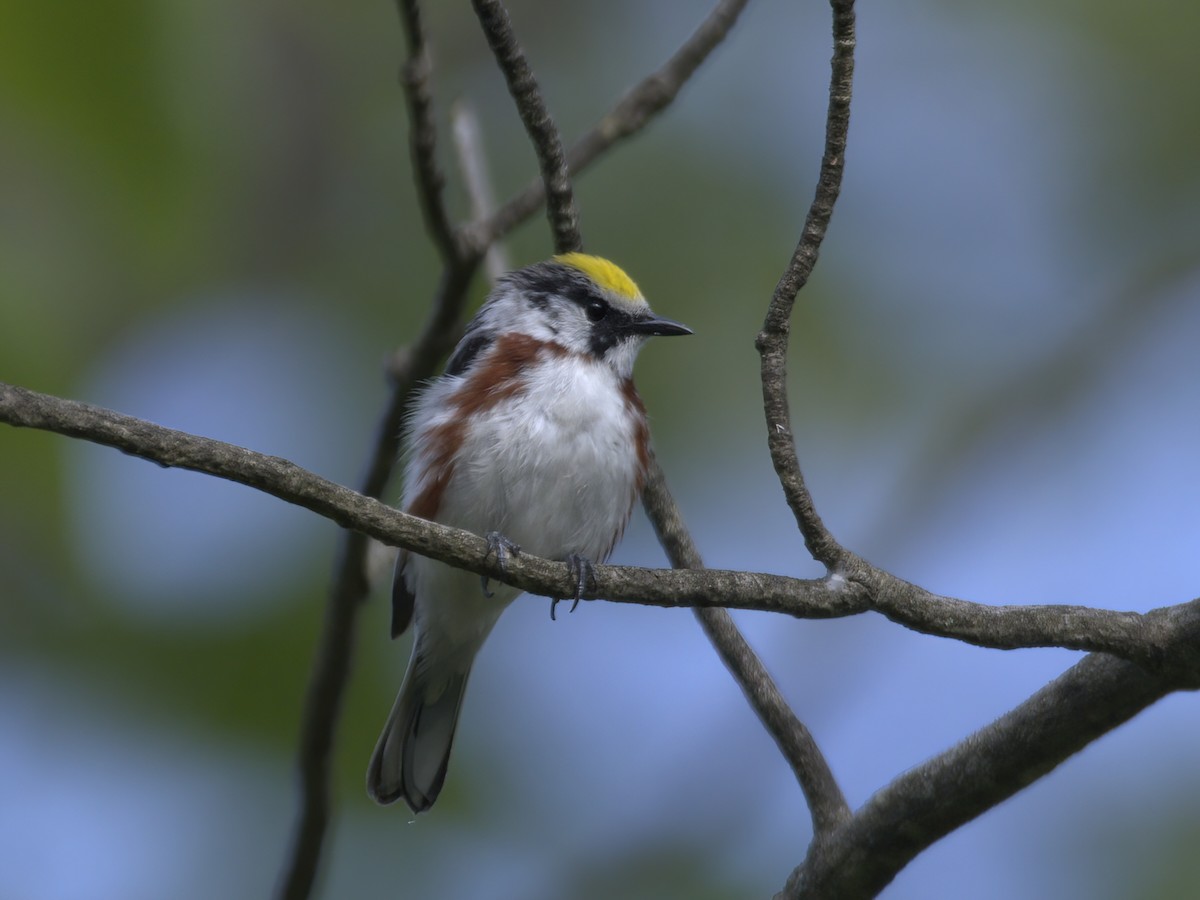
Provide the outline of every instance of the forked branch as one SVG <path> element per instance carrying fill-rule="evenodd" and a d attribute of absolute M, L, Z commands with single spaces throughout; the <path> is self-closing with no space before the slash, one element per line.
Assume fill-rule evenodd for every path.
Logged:
<path fill-rule="evenodd" d="M 569 170 L 559 131 L 555 125 L 539 89 L 522 47 L 516 37 L 507 12 L 500 0 L 472 0 L 476 13 L 536 153 L 548 201 L 547 212 L 553 236 L 556 254 L 580 250 L 583 246 L 578 224 L 578 213 L 572 189 Z"/>
<path fill-rule="evenodd" d="M 572 145 L 567 154 L 567 162 L 571 176 L 577 176 L 615 144 L 636 134 L 674 101 L 679 92 L 727 35 L 749 0 L 721 0 L 670 59 L 660 68 L 643 79 L 623 96 L 594 126 Z M 474 246 L 483 246 L 502 237 L 535 212 L 545 200 L 546 193 L 542 179 L 538 178 L 486 219 L 469 228 L 467 232 Z"/>
<path fill-rule="evenodd" d="M 808 802 L 815 836 L 825 835 L 850 817 L 849 806 L 813 736 L 790 708 L 760 659 L 737 628 L 727 610 L 722 608 L 696 608 L 694 612 L 702 628 L 753 709 L 789 764 Z M 673 567 L 694 570 L 703 569 L 703 561 L 666 484 L 665 476 L 655 457 L 643 495 L 643 506 Z"/>
<path fill-rule="evenodd" d="M 876 896 L 911 861 L 930 845 L 1038 780 L 1075 753 L 1173 691 L 1200 688 L 1200 668 L 1193 669 L 1190 677 L 1167 671 L 1150 672 L 1131 663 L 1093 653 L 1010 712 L 933 759 L 904 773 L 876 794 L 839 829 L 811 845 L 807 858 L 792 874 L 777 900 L 815 900 L 832 897 L 858 900 Z M 1175 650 L 1193 656 L 1200 645 L 1200 603 L 1160 611 L 1170 619 Z"/>
<path fill-rule="evenodd" d="M 813 201 L 810 206 L 798 244 L 770 302 L 764 324 L 756 343 L 761 356 L 761 377 L 770 456 L 788 502 L 812 557 L 834 570 L 841 569 L 847 554 L 822 522 L 801 472 L 792 428 L 786 382 L 786 368 L 791 316 L 799 290 L 806 284 L 814 268 L 841 188 L 848 132 L 854 67 L 855 17 L 853 0 L 832 0 L 834 53 L 833 53 L 823 155 Z"/>
<path fill-rule="evenodd" d="M 594 585 L 584 597 L 673 608 L 730 608 L 780 613 L 800 618 L 825 619 L 878 611 L 914 630 L 999 649 L 1052 646 L 1100 651 L 1124 657 L 1153 672 L 1174 671 L 1184 684 L 1190 672 L 1200 671 L 1200 649 L 1178 642 L 1179 616 L 1200 605 L 1200 600 L 1143 614 L 1061 605 L 995 607 L 933 595 L 909 584 L 907 595 L 886 597 L 883 605 L 861 587 L 842 578 L 800 579 L 763 573 L 698 568 L 669 570 L 597 565 Z M 502 573 L 482 537 L 410 516 L 363 494 L 328 481 L 284 459 L 169 428 L 95 406 L 39 393 L 0 382 L 0 422 L 48 431 L 104 445 L 163 466 L 181 468 L 240 483 L 317 513 L 349 530 L 503 581 L 532 593 L 553 596 L 575 590 L 563 564 L 524 554 L 510 559 Z M 646 508 L 674 564 L 700 565 L 700 558 L 655 467 L 645 497 Z"/>
<path fill-rule="evenodd" d="M 393 390 L 381 414 L 360 489 L 364 496 L 378 499 L 386 488 L 398 457 L 402 421 L 414 386 L 432 375 L 458 337 L 467 292 L 482 257 L 503 233 L 535 210 L 540 198 L 525 212 L 500 216 L 508 224 L 483 230 L 454 227 L 443 197 L 444 179 L 436 158 L 436 131 L 432 97 L 432 66 L 418 0 L 397 0 L 408 54 L 402 73 L 410 127 L 414 178 L 426 222 L 444 265 L 427 321 L 416 341 L 395 353 L 388 367 Z M 349 675 L 358 612 L 370 588 L 367 570 L 368 541 L 361 531 L 347 531 L 341 539 L 325 616 L 306 694 L 299 746 L 301 805 L 278 888 L 281 899 L 304 900 L 312 893 L 329 818 L 331 757 L 342 700 Z M 566 170 L 538 146 L 542 172 L 551 172 L 556 188 L 548 192 L 555 198 L 550 213 L 559 249 L 576 249 L 580 244 Z M 650 113 L 624 132 L 627 136 L 643 126 L 654 116 Z M 689 75 L 702 60 L 706 52 L 694 54 Z M 733 19 L 722 16 L 709 21 L 723 22 L 726 31 Z M 720 3 L 714 14 L 729 4 Z M 556 130 L 549 137 L 558 141 Z"/>

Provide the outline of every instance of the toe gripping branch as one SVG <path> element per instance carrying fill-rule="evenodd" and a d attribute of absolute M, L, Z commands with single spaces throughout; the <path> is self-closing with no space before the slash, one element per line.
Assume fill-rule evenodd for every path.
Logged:
<path fill-rule="evenodd" d="M 487 552 L 485 559 L 490 556 L 495 556 L 501 572 L 507 572 L 507 563 L 510 555 L 515 557 L 520 555 L 520 546 L 508 539 L 496 530 L 487 534 L 485 538 L 487 542 Z M 493 597 L 494 593 L 488 589 L 489 577 L 484 574 L 481 578 L 481 586 L 484 596 L 489 599 Z"/>
<path fill-rule="evenodd" d="M 595 576 L 593 563 L 585 557 L 572 553 L 565 560 L 570 574 L 575 581 L 576 588 L 572 606 L 569 611 L 573 613 L 577 607 L 589 585 L 595 588 Z M 556 620 L 556 605 L 566 598 L 552 598 L 551 605 L 551 619 Z"/>

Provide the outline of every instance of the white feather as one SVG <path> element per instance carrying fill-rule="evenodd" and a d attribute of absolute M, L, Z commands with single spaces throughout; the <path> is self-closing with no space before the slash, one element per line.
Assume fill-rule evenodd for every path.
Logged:
<path fill-rule="evenodd" d="M 624 389 L 645 336 L 635 331 L 596 345 L 596 328 L 578 297 L 544 291 L 546 281 L 531 281 L 520 272 L 501 282 L 470 326 L 451 364 L 456 374 L 435 379 L 418 399 L 409 426 L 409 451 L 403 507 L 410 508 L 446 474 L 446 435 L 462 435 L 462 444 L 453 452 L 449 478 L 440 493 L 435 520 L 482 535 L 496 532 L 530 554 L 561 561 L 574 554 L 601 563 L 611 551 L 630 514 L 642 472 L 637 442 L 643 426 L 641 408 L 630 402 Z M 518 596 L 518 590 L 493 583 L 491 595 L 485 594 L 477 576 L 410 553 L 400 576 L 414 601 L 415 649 L 405 681 L 373 758 L 368 779 L 369 793 L 383 803 L 403 796 L 417 812 L 430 807 L 441 787 L 463 692 L 475 656 L 504 608 Z M 532 362 L 512 371 L 521 381 L 520 390 L 500 390 L 502 398 L 479 409 L 463 422 L 459 390 L 476 390 L 471 373 L 505 370 L 484 368 L 508 333 L 557 346 L 541 350 Z M 649 315 L 644 301 L 605 292 L 605 302 L 619 315 Z M 581 275 L 563 270 L 567 286 L 577 291 Z M 553 271 L 534 266 L 523 273 Z"/>

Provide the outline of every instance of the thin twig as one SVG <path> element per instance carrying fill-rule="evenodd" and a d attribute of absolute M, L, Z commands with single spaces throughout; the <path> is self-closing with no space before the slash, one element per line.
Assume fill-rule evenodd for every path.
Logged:
<path fill-rule="evenodd" d="M 492 213 L 496 206 L 495 194 L 488 172 L 487 161 L 478 115 L 465 103 L 460 101 L 453 104 L 451 110 L 452 133 L 461 175 L 470 203 L 471 221 L 482 221 Z M 484 270 L 489 282 L 493 283 L 513 267 L 502 244 L 497 241 L 489 246 L 484 257 Z"/>
<path fill-rule="evenodd" d="M 687 40 L 663 66 L 643 79 L 629 91 L 584 135 L 568 151 L 567 160 L 570 174 L 575 177 L 616 143 L 637 133 L 673 101 L 681 89 L 731 30 L 749 0 L 721 0 Z M 546 201 L 543 179 L 537 178 L 489 217 L 466 229 L 466 236 L 473 246 L 481 247 L 505 235 L 535 212 Z"/>
<path fill-rule="evenodd" d="M 560 134 L 551 117 L 521 46 L 514 34 L 508 14 L 500 0 L 471 0 L 489 45 L 502 72 L 528 135 L 534 147 L 548 198 L 547 211 L 557 254 L 582 249 L 582 241 L 578 224 L 578 215 Z"/>
<path fill-rule="evenodd" d="M 673 101 L 679 92 L 716 47 L 725 39 L 749 0 L 722 0 L 663 66 L 625 94 L 615 107 L 573 145 L 569 155 L 572 171 L 588 164 L 615 142 L 635 133 Z"/>
<path fill-rule="evenodd" d="M 367 539 L 361 532 L 347 532 L 340 543 L 333 582 L 305 694 L 297 754 L 300 783 L 300 806 L 293 824 L 291 838 L 278 883 L 277 896 L 286 900 L 302 900 L 310 895 L 316 878 L 331 805 L 329 778 L 335 725 L 340 715 L 342 698 L 352 659 L 358 610 L 370 587 L 364 567 L 355 562 L 365 556 Z"/>
<path fill-rule="evenodd" d="M 401 70 L 401 78 L 410 126 L 410 150 L 421 209 L 429 232 L 445 265 L 453 265 L 460 256 L 458 237 L 444 202 L 443 193 L 445 180 L 436 158 L 437 135 L 431 84 L 432 66 L 419 3 L 414 0 L 396 0 L 406 40 L 407 58 Z"/>
<path fill-rule="evenodd" d="M 1127 661 L 1094 654 L 1010 713 L 931 762 L 902 775 L 841 826 L 817 836 L 804 863 L 793 872 L 781 898 L 863 898 L 876 896 L 913 857 L 940 838 L 1040 777 L 1063 760 L 1180 685 L 1178 670 L 1151 673 Z M 843 549 L 820 520 L 801 473 L 792 432 L 786 390 L 786 356 L 791 315 L 797 293 L 813 269 L 840 187 L 848 125 L 854 49 L 854 0 L 833 0 L 834 48 L 825 148 L 818 185 L 801 240 L 770 304 L 758 345 L 762 358 L 762 380 L 770 453 L 786 497 L 810 552 L 818 560 L 866 586 L 875 605 L 886 605 L 893 619 L 927 615 L 933 605 L 954 611 L 919 589 L 907 592 L 894 577 L 883 573 Z M 1176 617 L 1171 641 L 1159 648 L 1168 657 L 1181 640 L 1187 656 L 1196 658 L 1195 642 L 1200 630 L 1200 607 L 1190 604 L 1160 612 L 1159 618 Z M 1185 665 L 1185 684 L 1200 672 Z M 1178 618 L 1191 616 L 1181 627 Z"/>
<path fill-rule="evenodd" d="M 811 734 L 787 704 L 762 662 L 737 628 L 725 609 L 709 608 L 694 610 L 698 621 L 765 728 L 772 737 L 792 769 L 808 802 L 815 835 L 821 835 L 835 828 L 849 817 L 850 810 L 828 764 Z M 703 569 L 703 562 L 670 492 L 657 458 L 653 458 L 643 494 L 643 506 L 673 567 L 692 570 Z"/>
<path fill-rule="evenodd" d="M 791 424 L 786 382 L 786 369 L 790 319 L 798 291 L 805 285 L 815 265 L 841 186 L 848 129 L 854 63 L 855 21 L 853 0 L 832 0 L 834 43 L 824 149 L 815 195 L 807 215 L 802 234 L 787 269 L 777 285 L 756 343 L 761 355 L 761 374 L 770 456 L 809 552 L 819 561 L 836 570 L 844 566 L 848 554 L 832 536 L 817 513 L 800 468 Z"/>

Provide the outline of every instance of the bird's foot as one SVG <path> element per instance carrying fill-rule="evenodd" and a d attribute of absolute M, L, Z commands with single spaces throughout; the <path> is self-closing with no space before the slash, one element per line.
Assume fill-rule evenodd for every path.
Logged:
<path fill-rule="evenodd" d="M 573 553 L 568 555 L 565 561 L 568 567 L 568 571 L 575 581 L 576 590 L 573 599 L 573 603 L 569 612 L 574 612 L 577 607 L 589 585 L 595 587 L 595 577 L 593 563 L 585 557 Z M 551 605 L 551 619 L 555 620 L 556 605 L 566 598 L 553 598 Z"/>
<path fill-rule="evenodd" d="M 491 531 L 485 537 L 487 544 L 487 553 L 484 559 L 494 555 L 501 572 L 507 572 L 507 563 L 509 556 L 519 556 L 521 547 L 510 540 L 497 531 Z M 489 599 L 493 597 L 495 593 L 488 589 L 489 578 L 485 574 L 481 579 L 481 585 L 484 596 Z"/>

